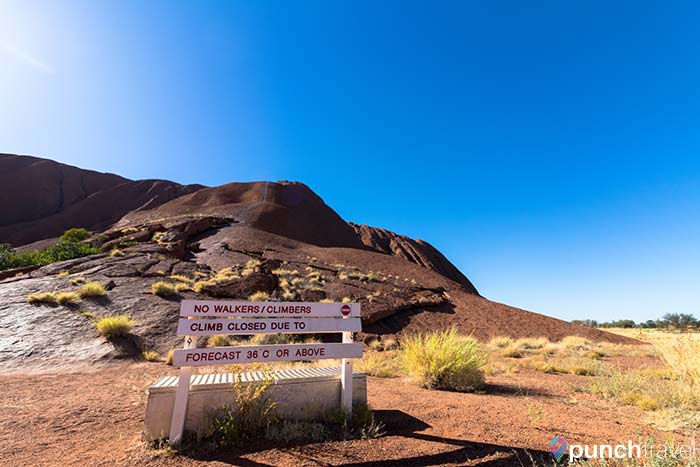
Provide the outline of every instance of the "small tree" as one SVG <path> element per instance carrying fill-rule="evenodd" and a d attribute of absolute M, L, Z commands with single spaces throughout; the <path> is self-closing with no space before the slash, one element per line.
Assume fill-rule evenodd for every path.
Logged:
<path fill-rule="evenodd" d="M 665 326 L 678 330 L 686 330 L 690 327 L 697 326 L 698 321 L 692 314 L 680 313 L 666 313 L 659 321 L 659 323 Z"/>

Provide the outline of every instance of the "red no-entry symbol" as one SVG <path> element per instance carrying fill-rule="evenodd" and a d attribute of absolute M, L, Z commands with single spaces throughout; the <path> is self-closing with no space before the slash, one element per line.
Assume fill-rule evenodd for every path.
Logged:
<path fill-rule="evenodd" d="M 342 315 L 346 316 L 350 314 L 351 312 L 351 308 L 349 305 L 345 304 L 341 306 L 341 311 Z"/>

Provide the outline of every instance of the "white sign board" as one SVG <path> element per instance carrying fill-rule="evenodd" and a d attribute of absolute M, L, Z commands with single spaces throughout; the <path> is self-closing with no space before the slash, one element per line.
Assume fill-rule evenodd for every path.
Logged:
<path fill-rule="evenodd" d="M 362 357 L 362 344 L 353 342 L 353 332 L 361 330 L 359 303 L 246 302 L 242 301 L 182 300 L 180 308 L 180 318 L 176 334 L 186 336 L 184 349 L 174 351 L 173 366 L 181 368 L 171 421 L 170 438 L 171 446 L 181 443 L 187 409 L 192 367 L 228 364 L 281 361 L 301 361 L 342 358 L 340 406 L 350 415 L 352 408 L 352 359 Z M 342 343 L 245 346 L 220 347 L 197 349 L 197 336 L 221 334 L 228 335 L 244 335 L 268 333 L 296 334 L 301 333 L 326 333 L 330 332 L 342 333 Z"/>
<path fill-rule="evenodd" d="M 334 318 L 245 318 L 231 319 L 223 318 L 221 319 L 180 319 L 178 324 L 177 335 L 244 335 L 278 333 L 323 333 L 352 332 L 361 331 L 361 322 L 359 318 L 338 319 Z"/>
<path fill-rule="evenodd" d="M 362 343 L 331 343 L 329 344 L 297 344 L 277 345 L 239 346 L 175 350 L 173 357 L 173 366 L 177 367 L 190 366 L 199 366 L 261 362 L 312 360 L 342 358 L 360 358 L 362 354 Z"/>
<path fill-rule="evenodd" d="M 180 316 L 205 317 L 291 317 L 360 317 L 360 305 L 356 303 L 274 302 L 221 301 L 215 300 L 183 300 L 181 303 Z"/>

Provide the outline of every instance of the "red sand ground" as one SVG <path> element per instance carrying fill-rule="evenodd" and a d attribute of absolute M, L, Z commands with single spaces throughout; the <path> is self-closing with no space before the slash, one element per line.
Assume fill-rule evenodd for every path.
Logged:
<path fill-rule="evenodd" d="M 557 434 L 572 442 L 600 443 L 624 441 L 650 435 L 663 440 L 666 436 L 641 423 L 644 413 L 638 408 L 619 405 L 592 395 L 573 391 L 571 386 L 591 383 L 594 377 L 544 374 L 526 370 L 514 375 L 487 378 L 488 385 L 482 394 L 466 394 L 419 389 L 398 378 L 386 379 L 368 378 L 368 398 L 378 418 L 386 423 L 388 434 L 380 439 L 344 441 L 285 447 L 258 446 L 248 451 L 229 451 L 181 456 L 148 449 L 140 439 L 145 408 L 146 388 L 160 376 L 175 370 L 162 364 L 108 364 L 92 371 L 69 374 L 19 375 L 0 376 L 0 389 L 2 393 L 0 428 L 0 465 L 7 466 L 282 466 L 349 466 L 432 465 L 509 466 L 530 465 L 526 451 L 546 457 L 547 443 Z M 613 363 L 626 366 L 655 364 L 651 359 L 639 357 L 618 358 Z"/>

